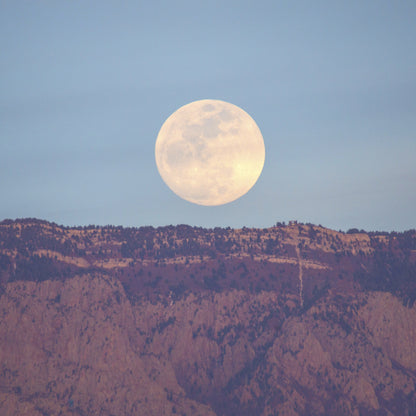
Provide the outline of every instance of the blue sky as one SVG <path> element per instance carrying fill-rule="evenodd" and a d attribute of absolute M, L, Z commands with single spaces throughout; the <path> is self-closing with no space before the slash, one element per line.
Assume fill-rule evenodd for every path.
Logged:
<path fill-rule="evenodd" d="M 199 1 L 0 1 L 0 218 L 36 217 L 67 225 L 110 224 L 130 226 L 179 224 L 183 223 L 200 226 L 265 227 L 292 219 L 344 230 L 354 227 L 370 230 L 403 230 L 416 227 L 416 1 L 244 1 Z M 263 133 L 266 149 L 266 163 L 260 179 L 248 194 L 236 201 L 220 207 L 203 207 L 181 200 L 163 183 L 154 162 L 154 146 L 159 129 L 169 115 L 184 104 L 209 97 L 237 104 L 252 116 Z"/>

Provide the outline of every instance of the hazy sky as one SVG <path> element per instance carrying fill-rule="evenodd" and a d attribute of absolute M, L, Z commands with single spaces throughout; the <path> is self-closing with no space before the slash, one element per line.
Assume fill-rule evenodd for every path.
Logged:
<path fill-rule="evenodd" d="M 265 227 L 292 219 L 344 230 L 354 227 L 370 230 L 400 230 L 416 228 L 416 1 L 400 1 L 258 1 L 0 1 L 0 218 L 36 217 L 67 225 L 110 224 L 130 226 L 179 224 L 183 223 L 200 226 Z M 185 103 L 206 98 L 225 100 L 241 107 L 252 116 L 263 133 L 266 149 L 266 163 L 259 181 L 247 195 L 227 206 L 203 207 L 181 200 L 164 184 L 155 166 L 154 147 L 159 128 L 170 114 Z"/>

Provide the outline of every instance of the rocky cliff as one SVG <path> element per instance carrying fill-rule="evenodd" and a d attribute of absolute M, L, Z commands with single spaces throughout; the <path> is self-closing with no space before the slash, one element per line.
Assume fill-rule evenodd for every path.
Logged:
<path fill-rule="evenodd" d="M 29 219 L 0 222 L 0 414 L 5 415 L 243 415 L 395 415 L 416 415 L 416 232 L 392 233 L 337 232 L 318 226 L 293 223 L 289 225 L 280 224 L 268 229 L 206 229 L 184 226 L 154 228 L 88 227 L 68 228 L 42 221 Z"/>

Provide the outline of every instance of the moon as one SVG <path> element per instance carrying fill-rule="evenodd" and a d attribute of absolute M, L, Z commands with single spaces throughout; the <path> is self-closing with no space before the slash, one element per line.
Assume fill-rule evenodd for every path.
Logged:
<path fill-rule="evenodd" d="M 254 186 L 262 171 L 265 159 L 265 148 L 262 135 L 256 123 L 244 110 L 233 104 L 218 100 L 207 99 L 192 102 L 181 107 L 170 116 L 162 126 L 157 137 L 155 148 L 156 165 L 163 180 L 172 191 L 180 197 L 192 203 L 208 206 L 215 206 L 232 202 L 245 194 Z"/>

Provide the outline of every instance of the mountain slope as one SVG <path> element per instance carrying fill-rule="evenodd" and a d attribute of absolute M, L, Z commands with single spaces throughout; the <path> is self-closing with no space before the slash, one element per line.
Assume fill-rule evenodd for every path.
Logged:
<path fill-rule="evenodd" d="M 156 415 L 416 415 L 415 383 L 416 378 L 416 232 L 396 233 L 342 233 L 311 225 L 281 224 L 269 229 L 204 229 L 185 226 L 130 229 L 111 227 L 66 228 L 42 221 L 30 219 L 0 222 L 0 272 L 1 286 L 0 309 L 0 412 L 6 415 L 98 414 L 107 415 L 139 414 Z"/>

